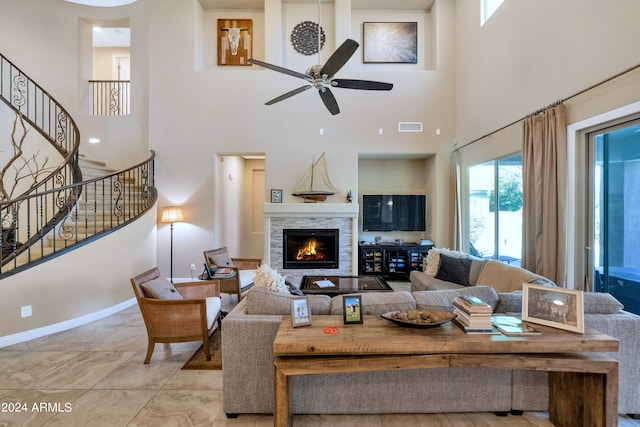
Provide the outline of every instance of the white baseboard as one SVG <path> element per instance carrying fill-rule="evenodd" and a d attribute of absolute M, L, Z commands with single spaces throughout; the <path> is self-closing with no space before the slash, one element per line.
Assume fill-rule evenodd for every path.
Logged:
<path fill-rule="evenodd" d="M 132 298 L 117 305 L 92 313 L 76 318 L 43 327 L 7 336 L 0 337 L 0 348 L 20 343 L 52 334 L 74 328 L 109 316 L 137 304 L 136 298 Z"/>

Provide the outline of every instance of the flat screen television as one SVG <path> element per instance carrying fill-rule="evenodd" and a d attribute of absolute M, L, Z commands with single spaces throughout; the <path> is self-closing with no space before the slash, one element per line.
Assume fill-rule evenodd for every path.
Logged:
<path fill-rule="evenodd" d="M 425 221 L 426 211 L 426 195 L 363 195 L 363 231 L 426 231 Z"/>

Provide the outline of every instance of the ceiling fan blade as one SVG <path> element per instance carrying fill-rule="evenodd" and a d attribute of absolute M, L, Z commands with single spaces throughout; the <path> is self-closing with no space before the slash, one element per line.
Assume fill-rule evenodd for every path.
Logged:
<path fill-rule="evenodd" d="M 264 62 L 259 60 L 253 59 L 249 59 L 248 62 L 269 69 L 295 77 L 296 77 L 310 81 L 313 79 L 308 75 L 304 74 L 275 65 Z"/>
<path fill-rule="evenodd" d="M 323 67 L 320 73 L 322 75 L 326 74 L 330 78 L 339 70 L 341 69 L 355 52 L 359 46 L 358 42 L 351 39 L 347 39 L 338 48 L 327 61 Z"/>
<path fill-rule="evenodd" d="M 336 115 L 340 113 L 340 109 L 334 96 L 328 87 L 319 90 L 319 94 L 323 102 L 332 115 Z"/>
<path fill-rule="evenodd" d="M 361 80 L 341 79 L 335 79 L 331 81 L 331 85 L 335 87 L 355 89 L 370 90 L 387 91 L 393 89 L 393 84 L 389 83 L 380 82 L 374 81 Z"/>
<path fill-rule="evenodd" d="M 314 86 L 310 85 L 306 85 L 286 93 L 275 98 L 265 103 L 265 105 L 271 105 L 286 99 L 304 91 Z"/>

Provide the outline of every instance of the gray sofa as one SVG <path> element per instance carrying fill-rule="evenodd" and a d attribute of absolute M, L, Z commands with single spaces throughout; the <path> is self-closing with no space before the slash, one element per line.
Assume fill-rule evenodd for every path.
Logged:
<path fill-rule="evenodd" d="M 472 368 L 437 368 L 415 370 L 303 376 L 292 378 L 293 413 L 304 414 L 415 413 L 537 411 L 548 410 L 546 373 Z M 224 318 L 222 329 L 223 407 L 228 416 L 246 413 L 273 413 L 273 386 L 272 343 L 283 315 L 289 315 L 291 295 L 278 294 L 255 286 L 240 303 Z M 585 294 L 585 322 L 587 327 L 599 330 L 620 339 L 620 352 L 609 354 L 619 361 L 619 413 L 640 413 L 640 369 L 637 356 L 640 352 L 640 316 L 621 311 L 621 304 L 608 294 Z M 467 294 L 476 295 L 491 304 L 495 312 L 518 313 L 521 309 L 520 292 L 497 293 L 492 287 L 474 286 L 456 290 L 379 293 L 362 293 L 364 313 L 376 315 L 393 310 L 410 309 L 452 310 L 452 302 L 456 295 Z M 331 298 L 321 295 L 308 296 L 312 317 L 342 313 L 342 296 Z"/>

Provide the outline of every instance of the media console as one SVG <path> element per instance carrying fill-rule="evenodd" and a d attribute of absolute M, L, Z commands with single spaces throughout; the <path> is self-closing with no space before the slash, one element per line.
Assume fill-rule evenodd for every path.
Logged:
<path fill-rule="evenodd" d="M 393 243 L 372 244 L 359 244 L 359 275 L 381 275 L 387 277 L 398 277 L 407 278 L 412 270 L 421 270 L 424 258 L 433 245 L 408 244 Z"/>

